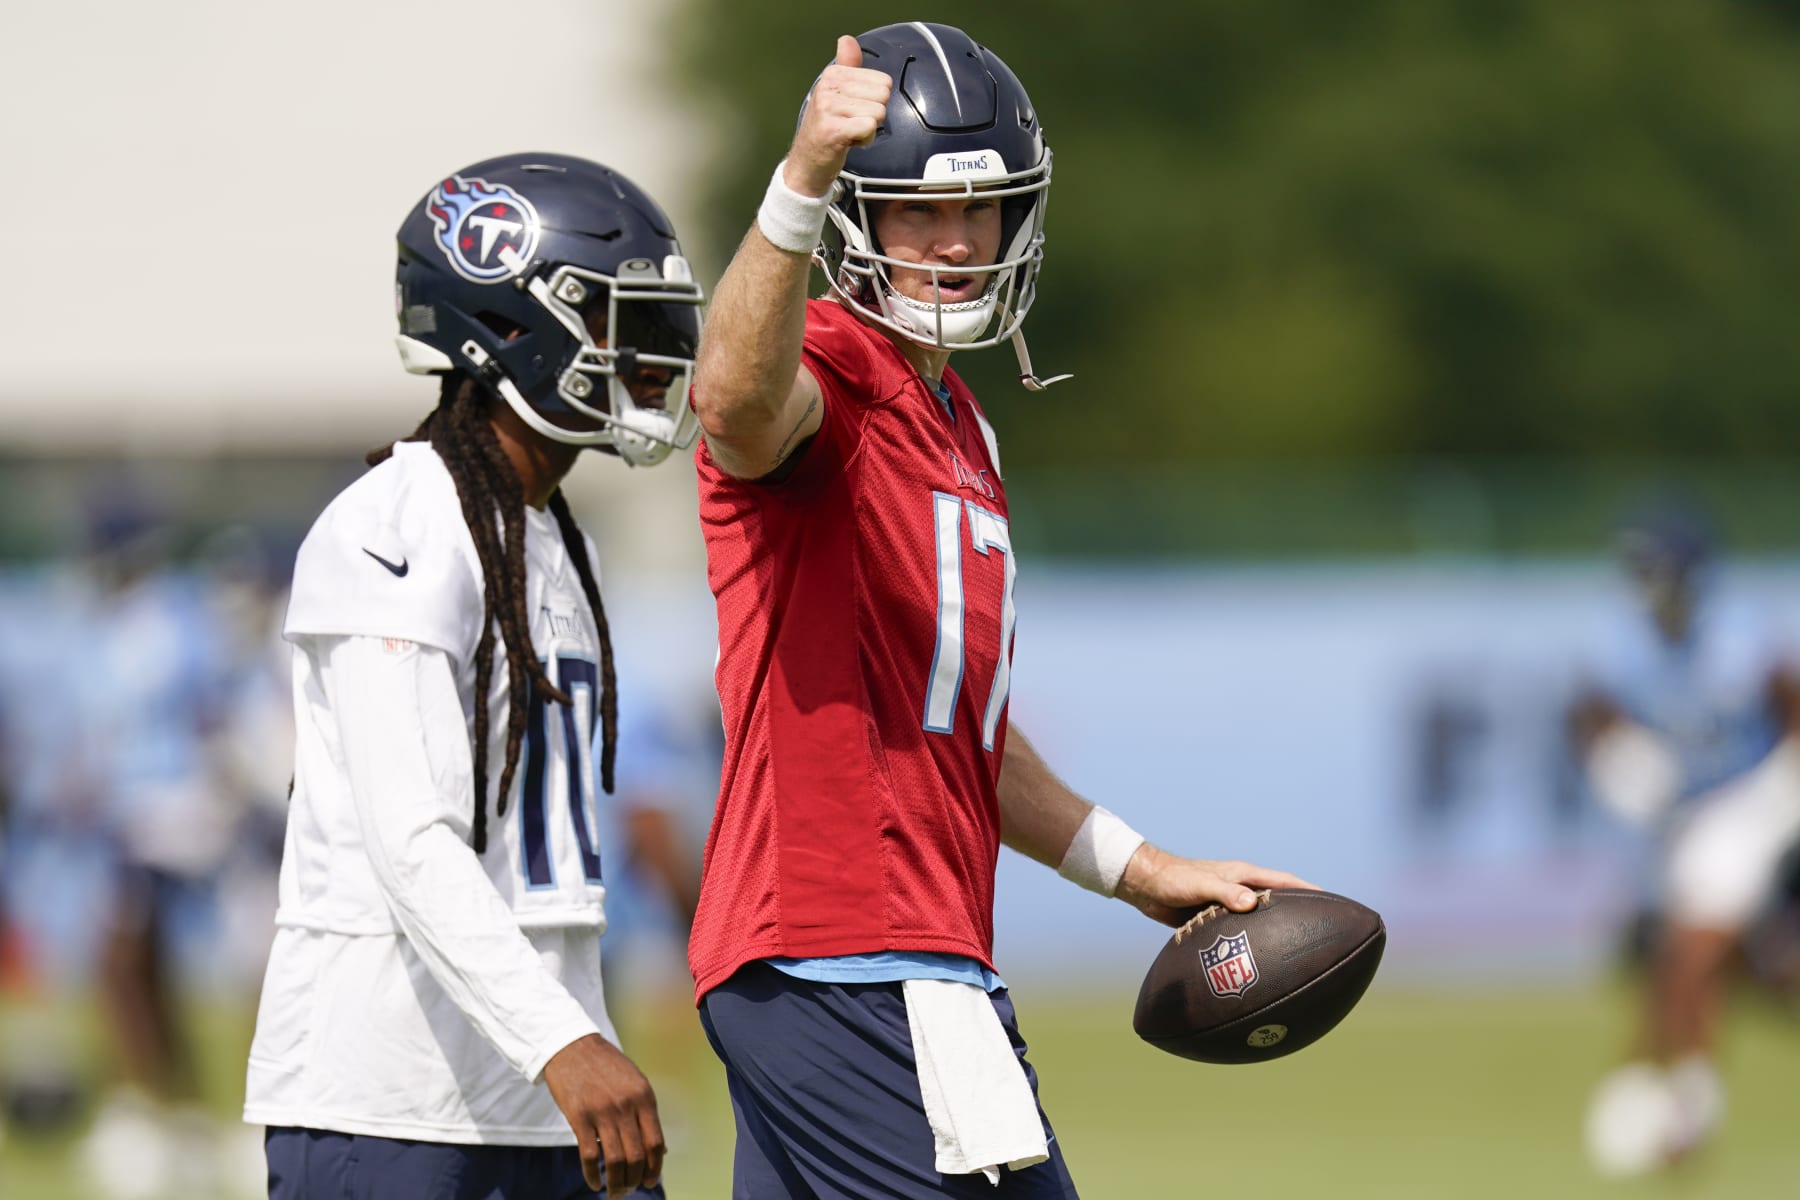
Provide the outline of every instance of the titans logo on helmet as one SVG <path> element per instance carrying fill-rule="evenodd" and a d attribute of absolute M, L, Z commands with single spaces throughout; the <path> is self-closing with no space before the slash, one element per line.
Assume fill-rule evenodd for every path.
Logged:
<path fill-rule="evenodd" d="M 509 279 L 523 272 L 531 261 L 539 238 L 539 218 L 529 202 L 506 185 L 493 186 L 480 179 L 453 175 L 436 188 L 428 208 L 437 232 L 437 243 L 458 275 L 477 283 L 489 283 Z"/>

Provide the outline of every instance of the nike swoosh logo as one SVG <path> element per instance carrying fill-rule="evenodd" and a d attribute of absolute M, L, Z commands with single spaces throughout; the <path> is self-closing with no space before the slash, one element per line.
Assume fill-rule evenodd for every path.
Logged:
<path fill-rule="evenodd" d="M 409 564 L 404 558 L 397 564 L 388 560 L 364 547 L 364 552 L 398 578 L 406 576 L 409 570 Z"/>

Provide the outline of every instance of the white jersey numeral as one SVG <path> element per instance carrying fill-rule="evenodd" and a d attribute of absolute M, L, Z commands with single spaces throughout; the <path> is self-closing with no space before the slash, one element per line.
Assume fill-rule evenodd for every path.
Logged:
<path fill-rule="evenodd" d="M 933 493 L 938 585 L 937 640 L 929 678 L 923 725 L 928 732 L 952 734 L 954 714 L 964 672 L 964 631 L 965 599 L 962 566 L 962 516 L 967 509 L 971 548 L 985 556 L 996 549 L 1004 556 L 1004 590 L 1001 615 L 1000 651 L 984 714 L 982 729 L 984 749 L 993 751 L 999 719 L 1010 691 L 1010 650 L 1016 622 L 1015 597 L 1016 567 L 1006 518 L 954 495 Z"/>

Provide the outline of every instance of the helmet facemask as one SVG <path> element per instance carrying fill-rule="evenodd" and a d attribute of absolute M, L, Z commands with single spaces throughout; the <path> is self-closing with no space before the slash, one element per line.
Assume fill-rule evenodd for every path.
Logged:
<path fill-rule="evenodd" d="M 528 282 L 527 289 L 561 323 L 578 344 L 555 380 L 555 394 L 571 411 L 599 424 L 598 429 L 572 429 L 537 408 L 519 414 L 544 436 L 573 445 L 609 447 L 631 466 L 656 465 L 675 450 L 691 448 L 698 431 L 697 419 L 687 401 L 699 331 L 701 292 L 684 257 L 670 255 L 658 266 L 647 259 L 628 259 L 611 275 L 565 264 Z M 659 405 L 641 403 L 632 395 L 630 380 L 642 368 L 665 369 L 671 374 Z M 606 346 L 598 345 L 589 331 L 587 316 L 603 305 L 605 312 Z"/>

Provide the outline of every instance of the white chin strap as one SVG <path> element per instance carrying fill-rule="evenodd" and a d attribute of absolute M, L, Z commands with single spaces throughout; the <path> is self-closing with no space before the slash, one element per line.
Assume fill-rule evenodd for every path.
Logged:
<path fill-rule="evenodd" d="M 926 344 L 951 349 L 979 339 L 993 318 L 996 306 L 996 290 L 991 287 L 984 295 L 975 300 L 949 304 L 941 304 L 916 301 L 889 287 L 888 294 L 893 303 L 889 311 L 896 320 L 910 329 Z"/>

